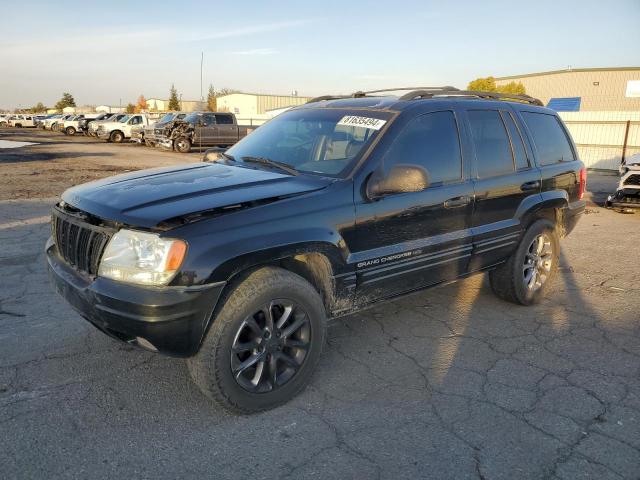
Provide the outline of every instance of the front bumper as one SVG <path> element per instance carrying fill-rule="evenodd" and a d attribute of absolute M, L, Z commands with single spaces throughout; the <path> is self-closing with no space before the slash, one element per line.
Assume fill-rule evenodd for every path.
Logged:
<path fill-rule="evenodd" d="M 190 287 L 147 287 L 122 283 L 99 277 L 91 278 L 79 273 L 66 264 L 58 255 L 51 237 L 46 246 L 49 278 L 56 291 L 61 295 L 87 320 L 101 331 L 114 338 L 150 350 L 173 356 L 184 357 L 192 356 L 198 351 L 212 313 L 224 286 L 224 282 Z"/>

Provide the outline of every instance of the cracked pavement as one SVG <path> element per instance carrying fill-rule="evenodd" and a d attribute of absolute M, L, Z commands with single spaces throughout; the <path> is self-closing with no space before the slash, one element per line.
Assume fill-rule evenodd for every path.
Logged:
<path fill-rule="evenodd" d="M 148 353 L 110 339 L 81 319 L 48 285 L 43 248 L 49 229 L 47 212 L 54 199 L 0 201 L 0 459 L 3 478 L 169 478 L 205 476 L 211 478 L 468 479 L 640 479 L 640 275 L 637 263 L 640 215 L 624 215 L 591 206 L 573 233 L 562 242 L 561 270 L 554 293 L 541 306 L 520 307 L 500 301 L 491 292 L 483 275 L 420 293 L 333 322 L 329 328 L 327 345 L 311 386 L 291 402 L 275 410 L 252 416 L 232 416 L 210 404 L 191 382 L 184 361 Z M 615 184 L 615 176 L 602 181 Z"/>

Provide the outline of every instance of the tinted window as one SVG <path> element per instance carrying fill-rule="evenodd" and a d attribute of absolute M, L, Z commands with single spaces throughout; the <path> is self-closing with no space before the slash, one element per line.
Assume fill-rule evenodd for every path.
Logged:
<path fill-rule="evenodd" d="M 478 178 L 484 178 L 509 173 L 514 171 L 514 165 L 510 142 L 499 112 L 494 110 L 470 110 L 468 115 L 471 128 L 472 138 L 475 147 Z"/>
<path fill-rule="evenodd" d="M 217 115 L 215 116 L 216 120 L 216 123 L 221 124 L 233 124 L 233 118 L 229 115 Z"/>
<path fill-rule="evenodd" d="M 557 118 L 553 115 L 544 114 L 529 112 L 522 112 L 523 117 L 527 126 L 531 132 L 538 155 L 539 161 L 541 165 L 548 165 L 564 161 L 574 161 L 574 156 L 571 147 L 566 135 Z"/>
<path fill-rule="evenodd" d="M 521 169 L 527 168 L 530 166 L 527 158 L 526 151 L 521 134 L 514 121 L 510 113 L 506 112 L 502 112 L 502 116 L 510 135 L 516 162 L 516 168 Z"/>
<path fill-rule="evenodd" d="M 457 125 L 453 113 L 447 111 L 426 114 L 416 118 L 407 125 L 398 136 L 387 153 L 385 159 L 385 165 L 387 169 L 393 164 L 412 164 L 422 166 L 429 172 L 431 184 L 460 180 L 462 173 L 462 164 Z"/>
<path fill-rule="evenodd" d="M 202 117 L 202 125 L 206 127 L 211 126 L 216 124 L 216 118 L 214 115 L 210 114 L 204 114 Z"/>

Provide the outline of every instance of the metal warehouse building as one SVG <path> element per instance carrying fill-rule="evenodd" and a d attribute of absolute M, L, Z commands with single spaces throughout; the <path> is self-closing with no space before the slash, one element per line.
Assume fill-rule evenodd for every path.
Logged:
<path fill-rule="evenodd" d="M 534 73 L 496 78 L 496 85 L 503 85 L 510 82 L 521 82 L 525 87 L 526 93 L 542 100 L 544 104 L 561 111 L 640 111 L 640 67 L 620 67 L 618 68 L 581 68 Z"/>
<path fill-rule="evenodd" d="M 217 108 L 221 111 L 228 111 L 242 117 L 250 117 L 259 118 L 265 115 L 269 111 L 289 107 L 301 105 L 307 102 L 311 98 L 291 95 L 278 95 L 247 93 L 235 93 L 227 95 L 221 96 L 217 98 Z"/>

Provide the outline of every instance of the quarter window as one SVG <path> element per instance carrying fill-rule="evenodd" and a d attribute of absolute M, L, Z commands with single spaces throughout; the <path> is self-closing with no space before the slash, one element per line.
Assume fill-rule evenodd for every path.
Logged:
<path fill-rule="evenodd" d="M 431 185 L 460 180 L 462 176 L 462 164 L 460 146 L 457 125 L 453 113 L 449 111 L 441 111 L 422 115 L 411 121 L 402 131 L 396 139 L 387 153 L 385 159 L 385 165 L 388 169 L 392 164 L 411 164 L 421 166 L 428 171 Z"/>
<path fill-rule="evenodd" d="M 573 152 L 568 139 L 558 119 L 553 115 L 530 112 L 521 112 L 527 126 L 531 132 L 538 156 L 540 165 L 549 165 L 561 162 L 566 162 L 575 160 Z"/>
<path fill-rule="evenodd" d="M 476 154 L 477 166 L 477 173 L 479 178 L 485 178 L 510 173 L 514 171 L 514 162 L 510 144 L 504 124 L 498 111 L 494 110 L 469 110 L 468 115 L 471 128 L 471 132 Z"/>

